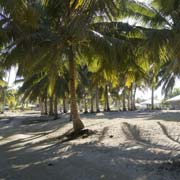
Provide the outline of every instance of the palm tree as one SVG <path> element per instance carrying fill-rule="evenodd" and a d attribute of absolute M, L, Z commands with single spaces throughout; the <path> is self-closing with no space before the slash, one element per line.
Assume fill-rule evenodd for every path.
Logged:
<path fill-rule="evenodd" d="M 83 99 L 84 103 L 84 113 L 88 113 L 88 109 L 87 105 L 88 99 L 90 97 L 88 97 L 91 93 L 91 77 L 92 73 L 89 70 L 87 66 L 88 65 L 83 65 L 82 67 L 81 64 L 78 68 L 78 74 L 79 80 L 77 86 L 78 86 L 77 88 L 77 92 L 80 99 Z"/>
<path fill-rule="evenodd" d="M 107 55 L 106 59 L 112 59 L 111 54 L 114 54 L 114 50 L 110 43 L 113 39 L 115 44 L 119 43 L 121 42 L 110 37 L 107 39 L 101 37 L 105 35 L 101 35 L 100 26 L 99 27 L 93 25 L 95 21 L 94 17 L 97 12 L 101 15 L 102 13 L 107 17 L 105 18 L 112 17 L 117 14 L 116 3 L 108 0 L 104 1 L 80 1 L 82 2 L 76 1 L 70 1 L 70 7 L 68 2 L 60 1 L 57 5 L 57 1 L 47 1 L 47 8 L 50 13 L 49 17 L 53 22 L 54 26 L 53 27 L 55 32 L 60 35 L 64 32 L 66 33 L 61 41 L 60 47 L 66 50 L 67 57 L 69 61 L 70 81 L 71 105 L 71 115 L 73 122 L 74 130 L 77 131 L 81 130 L 84 126 L 80 120 L 77 109 L 76 98 L 75 78 L 76 78 L 76 67 L 75 63 L 76 57 L 76 49 L 79 47 L 84 48 L 84 46 L 90 47 L 91 46 L 97 54 L 99 54 L 104 57 Z M 101 44 L 100 48 L 96 47 Z M 64 9 L 62 10 L 62 5 Z M 56 9 L 53 8 L 56 7 Z"/>
<path fill-rule="evenodd" d="M 173 1 L 169 0 L 165 1 L 159 0 L 153 0 L 148 6 L 140 3 L 137 5 L 136 3 L 136 9 L 135 11 L 129 8 L 129 15 L 136 16 L 134 17 L 139 18 L 145 22 L 151 28 L 147 28 L 143 31 L 146 35 L 146 41 L 145 45 L 148 45 L 147 53 L 150 55 L 150 60 L 155 59 L 155 65 L 160 59 L 161 63 L 160 62 L 161 69 L 159 74 L 161 77 L 160 84 L 164 83 L 163 90 L 165 94 L 172 88 L 174 84 L 174 80 L 175 76 L 178 76 L 179 70 L 174 67 L 179 67 L 179 60 L 180 58 L 179 53 L 180 49 L 179 36 L 180 29 L 178 25 L 180 21 L 179 16 L 179 12 L 180 2 L 177 0 Z M 133 7 L 132 5 L 131 3 L 131 7 Z M 159 60 L 156 59 L 159 58 Z"/>
<path fill-rule="evenodd" d="M 165 63 L 161 66 L 160 65 L 160 69 L 158 73 L 157 77 L 159 80 L 158 85 L 157 83 L 157 87 L 161 86 L 162 84 L 162 93 L 166 95 L 165 96 L 167 96 L 167 94 L 171 92 L 175 84 L 175 82 L 176 78 L 180 78 L 180 70 L 179 61 L 180 60 L 176 59 L 173 61 L 170 60 Z"/>
<path fill-rule="evenodd" d="M 23 3 L 21 1 L 13 6 L 9 3 L 11 2 L 3 0 L 0 5 L 4 10 L 1 16 L 6 25 L 4 29 L 1 27 L 2 32 L 6 31 L 7 38 L 1 41 L 8 45 L 4 51 L 4 54 L 6 58 L 6 64 L 10 65 L 18 63 L 22 74 L 31 73 L 41 67 L 45 67 L 47 72 L 52 71 L 52 84 L 55 82 L 53 72 L 58 72 L 56 65 L 60 62 L 61 65 L 68 61 L 70 91 L 71 101 L 71 116 L 73 123 L 74 131 L 77 132 L 81 130 L 84 126 L 79 116 L 77 107 L 76 86 L 77 69 L 76 68 L 77 57 L 79 52 L 92 57 L 96 56 L 101 63 L 104 69 L 114 73 L 114 68 L 119 64 L 122 69 L 127 67 L 128 63 L 132 61 L 133 53 L 144 41 L 144 36 L 147 37 L 147 45 L 153 44 L 149 37 L 155 34 L 151 29 L 131 26 L 115 20 L 119 16 L 118 9 L 122 10 L 119 5 L 119 1 L 104 0 L 92 1 L 93 0 L 80 1 L 68 0 L 70 1 L 58 0 L 60 1 L 53 0 L 39 1 L 39 3 L 31 3 L 31 1 Z M 168 29 L 162 31 L 155 31 L 157 35 L 162 35 L 165 31 L 170 34 Z M 16 9 L 14 12 L 14 8 L 23 10 L 21 15 Z M 117 76 L 114 75 L 109 77 L 112 79 Z M 25 16 L 28 12 L 29 16 Z M 49 87 L 54 87 L 53 84 Z"/>

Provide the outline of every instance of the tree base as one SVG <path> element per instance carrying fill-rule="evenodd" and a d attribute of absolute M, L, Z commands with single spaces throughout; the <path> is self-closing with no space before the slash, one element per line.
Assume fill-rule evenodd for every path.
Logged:
<path fill-rule="evenodd" d="M 80 137 L 85 138 L 95 133 L 94 131 L 87 129 L 83 129 L 83 130 L 78 131 L 80 132 L 76 132 L 74 131 L 67 135 L 66 136 L 68 140 L 72 140 Z"/>
<path fill-rule="evenodd" d="M 77 133 L 81 131 L 83 128 L 84 130 L 84 125 L 82 121 L 79 119 L 72 119 L 73 123 L 73 126 L 74 132 L 78 132 Z"/>
<path fill-rule="evenodd" d="M 109 108 L 108 107 L 107 112 L 110 112 L 112 110 Z"/>
<path fill-rule="evenodd" d="M 58 115 L 59 114 L 55 114 L 53 119 L 56 120 L 59 118 Z"/>

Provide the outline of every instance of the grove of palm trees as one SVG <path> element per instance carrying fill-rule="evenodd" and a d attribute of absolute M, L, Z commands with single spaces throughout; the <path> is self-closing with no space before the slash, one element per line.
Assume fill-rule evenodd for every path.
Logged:
<path fill-rule="evenodd" d="M 62 0 L 0 0 L 0 98 L 0 180 L 98 180 L 102 179 L 111 180 L 180 180 L 180 118 L 180 96 L 179 82 L 180 74 L 180 0 Z M 18 86 L 18 88 L 9 84 L 12 68 L 17 69 L 14 85 Z M 157 89 L 161 89 L 161 97 L 156 93 Z M 144 91 L 144 96 L 137 96 Z"/>

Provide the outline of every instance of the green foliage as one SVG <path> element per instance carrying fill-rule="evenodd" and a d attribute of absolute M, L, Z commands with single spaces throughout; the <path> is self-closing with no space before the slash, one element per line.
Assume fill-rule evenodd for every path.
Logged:
<path fill-rule="evenodd" d="M 174 97 L 178 95 L 180 95 L 180 88 L 174 88 L 172 91 L 167 94 L 166 98 L 168 99 Z"/>
<path fill-rule="evenodd" d="M 40 1 L 12 0 L 0 0 L 1 13 L 0 26 L 1 54 L 1 62 L 3 67 L 8 69 L 13 65 L 18 64 L 18 75 L 24 77 L 24 82 L 19 91 L 23 96 L 23 101 L 27 98 L 34 100 L 38 97 L 50 97 L 54 94 L 59 97 L 63 97 L 69 93 L 69 84 L 70 76 L 68 59 L 71 49 L 73 58 L 76 62 L 76 67 L 78 71 L 78 77 L 76 78 L 77 90 L 78 95 L 82 98 L 82 94 L 91 92 L 95 87 L 99 86 L 103 90 L 104 86 L 107 85 L 114 90 L 115 95 L 120 88 L 125 88 L 130 89 L 134 83 L 139 87 L 147 83 L 152 87 L 163 84 L 163 89 L 166 94 L 173 87 L 175 78 L 179 76 L 179 61 L 180 57 L 179 52 L 180 47 L 179 10 L 179 1 L 175 0 L 155 0 L 149 5 L 130 0 L 113 1 L 111 0 L 99 0 L 95 1 L 89 0 L 44 0 Z M 121 19 L 132 17 L 136 22 L 140 22 L 140 26 L 124 23 Z M 1 78 L 0 80 L 0 86 L 4 86 Z"/>
<path fill-rule="evenodd" d="M 6 106 L 7 104 L 10 110 L 15 110 L 18 105 L 20 105 L 19 98 L 16 90 L 7 90 L 5 93 L 6 97 L 4 98 L 6 98 L 5 103 L 6 101 Z"/>

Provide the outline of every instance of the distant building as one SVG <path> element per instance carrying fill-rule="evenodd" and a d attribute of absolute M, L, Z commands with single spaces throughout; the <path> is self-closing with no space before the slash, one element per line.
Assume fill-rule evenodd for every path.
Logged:
<path fill-rule="evenodd" d="M 180 95 L 176 96 L 167 100 L 166 99 L 166 104 L 167 102 L 170 106 L 170 109 L 174 109 L 177 110 L 175 109 L 179 110 L 180 108 Z"/>
<path fill-rule="evenodd" d="M 151 99 L 147 100 L 146 100 L 140 103 L 141 107 L 141 109 L 151 109 L 152 105 L 151 104 Z M 161 101 L 160 100 L 154 99 L 154 108 L 157 109 L 161 108 Z"/>

